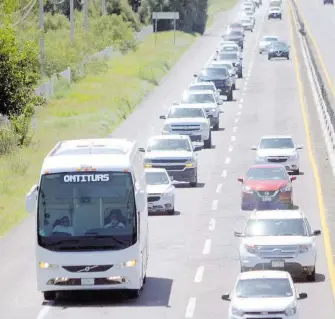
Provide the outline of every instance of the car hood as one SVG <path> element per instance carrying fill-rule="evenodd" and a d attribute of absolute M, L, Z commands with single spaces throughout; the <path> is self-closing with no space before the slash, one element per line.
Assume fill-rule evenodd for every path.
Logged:
<path fill-rule="evenodd" d="M 256 236 L 254 237 L 246 237 L 242 239 L 242 244 L 251 245 L 270 246 L 295 245 L 304 245 L 311 244 L 313 240 L 313 238 L 312 237 L 304 236 Z"/>
<path fill-rule="evenodd" d="M 272 43 L 269 41 L 260 41 L 259 46 L 264 47 L 268 46 Z"/>
<path fill-rule="evenodd" d="M 289 182 L 286 180 L 266 180 L 262 181 L 252 180 L 246 180 L 244 184 L 245 186 L 249 186 L 252 190 L 257 191 L 274 191 L 284 187 L 288 185 Z"/>
<path fill-rule="evenodd" d="M 232 59 L 226 60 L 228 59 L 222 60 L 218 60 L 220 61 L 224 61 L 232 63 L 240 63 L 241 61 L 239 58 L 237 59 Z"/>
<path fill-rule="evenodd" d="M 236 298 L 232 302 L 233 307 L 235 307 L 245 312 L 257 312 L 262 311 L 266 312 L 277 311 L 285 311 L 291 304 L 294 300 L 294 297 L 278 298 Z M 260 305 L 260 300 L 262 301 L 261 306 Z"/>
<path fill-rule="evenodd" d="M 205 109 L 212 108 L 216 108 L 217 106 L 217 104 L 215 103 L 197 103 L 194 105 L 200 105 Z"/>
<path fill-rule="evenodd" d="M 243 41 L 243 37 L 239 36 L 225 36 L 225 39 L 228 41 Z"/>
<path fill-rule="evenodd" d="M 200 117 L 198 118 L 172 118 L 166 119 L 165 124 L 174 124 L 185 125 L 196 124 L 207 123 L 207 119 L 205 118 Z"/>
<path fill-rule="evenodd" d="M 182 151 L 181 150 L 175 151 L 170 150 L 168 151 L 156 151 L 146 152 L 144 158 L 147 159 L 185 159 L 185 161 L 188 159 L 192 158 L 193 154 L 192 152 Z"/>
<path fill-rule="evenodd" d="M 147 194 L 161 194 L 165 192 L 166 192 L 170 185 L 168 183 L 167 185 L 163 184 L 161 185 L 147 185 Z"/>
<path fill-rule="evenodd" d="M 261 149 L 257 150 L 257 156 L 259 157 L 278 156 L 292 156 L 298 153 L 297 152 L 295 149 L 280 149 L 276 148 L 278 149 Z"/>

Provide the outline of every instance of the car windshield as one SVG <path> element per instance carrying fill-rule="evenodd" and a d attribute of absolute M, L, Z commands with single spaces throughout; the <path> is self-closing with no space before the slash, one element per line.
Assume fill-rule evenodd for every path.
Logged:
<path fill-rule="evenodd" d="M 200 85 L 196 85 L 189 87 L 189 90 L 193 91 L 198 90 L 209 90 L 214 91 L 215 89 L 214 85 L 210 84 L 198 84 Z"/>
<path fill-rule="evenodd" d="M 205 103 L 215 103 L 215 99 L 213 95 L 214 94 L 190 94 L 186 93 L 182 98 L 181 102 L 184 103 L 192 104 Z"/>
<path fill-rule="evenodd" d="M 203 70 L 202 69 L 201 75 L 200 73 L 201 78 L 207 78 L 228 77 L 228 74 L 226 69 L 224 68 L 217 68 L 211 67 L 213 68 L 207 68 Z"/>
<path fill-rule="evenodd" d="M 188 140 L 184 139 L 179 139 L 175 138 L 175 139 L 170 138 L 168 139 L 154 139 L 150 141 L 147 148 L 147 152 L 156 151 L 185 151 L 189 152 L 191 151 L 191 147 Z"/>
<path fill-rule="evenodd" d="M 274 37 L 264 37 L 263 40 L 265 42 L 271 42 L 278 41 L 278 38 Z"/>
<path fill-rule="evenodd" d="M 232 23 L 230 26 L 230 27 L 235 28 L 242 28 L 242 25 L 238 23 Z"/>
<path fill-rule="evenodd" d="M 227 63 L 221 63 L 223 64 L 220 63 L 216 64 L 221 67 L 227 68 L 229 71 L 233 70 L 233 66 L 231 64 Z"/>
<path fill-rule="evenodd" d="M 260 143 L 259 145 L 259 149 L 293 149 L 296 147 L 295 146 L 292 139 L 290 138 L 263 138 Z"/>
<path fill-rule="evenodd" d="M 247 172 L 247 179 L 250 180 L 260 180 L 258 181 L 267 180 L 286 180 L 288 179 L 287 174 L 285 170 L 285 168 L 278 167 L 253 167 L 255 168 L 250 168 Z"/>
<path fill-rule="evenodd" d="M 285 49 L 287 48 L 287 44 L 284 42 L 275 41 L 271 43 L 271 47 L 276 50 Z"/>
<path fill-rule="evenodd" d="M 38 216 L 39 244 L 47 249 L 60 250 L 77 250 L 89 248 L 94 249 L 122 249 L 130 246 L 136 235 L 137 223 L 133 181 L 131 173 L 121 172 L 73 172 L 42 175 L 39 191 L 38 202 Z M 74 242 L 70 246 L 69 241 Z"/>
<path fill-rule="evenodd" d="M 243 21 L 241 22 L 246 24 L 251 23 L 251 20 L 249 19 L 244 19 L 240 21 Z"/>
<path fill-rule="evenodd" d="M 206 117 L 202 109 L 200 108 L 172 108 L 169 113 L 168 118 L 204 118 Z"/>
<path fill-rule="evenodd" d="M 224 52 L 220 54 L 220 60 L 236 60 L 238 59 L 238 55 L 235 53 L 228 53 Z"/>
<path fill-rule="evenodd" d="M 246 237 L 261 236 L 308 236 L 308 232 L 305 224 L 302 218 L 298 218 L 296 219 L 249 219 L 244 233 Z"/>
<path fill-rule="evenodd" d="M 234 46 L 222 46 L 221 49 L 221 51 L 226 52 L 238 52 L 238 47 Z"/>
<path fill-rule="evenodd" d="M 248 279 L 239 280 L 237 284 L 235 289 L 236 297 L 241 298 L 277 298 L 292 297 L 293 293 L 292 288 L 288 279 L 284 278 L 254 278 Z"/>
<path fill-rule="evenodd" d="M 282 10 L 278 7 L 274 7 L 270 8 L 270 11 L 274 12 L 279 11 L 280 11 Z"/>
<path fill-rule="evenodd" d="M 170 183 L 169 179 L 166 173 L 164 172 L 145 172 L 146 180 L 147 185 L 160 185 L 164 184 L 165 185 Z"/>

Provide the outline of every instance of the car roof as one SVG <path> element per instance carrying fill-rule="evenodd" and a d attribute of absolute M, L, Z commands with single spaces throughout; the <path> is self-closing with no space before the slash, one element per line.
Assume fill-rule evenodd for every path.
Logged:
<path fill-rule="evenodd" d="M 293 140 L 292 136 L 288 135 L 265 135 L 260 138 L 262 139 L 291 139 Z"/>
<path fill-rule="evenodd" d="M 199 95 L 202 94 L 209 94 L 213 95 L 213 91 L 211 90 L 186 90 L 185 92 L 184 90 L 184 94 L 188 93 L 189 94 Z"/>
<path fill-rule="evenodd" d="M 256 210 L 252 212 L 251 213 L 249 217 L 251 219 L 295 219 L 304 218 L 304 213 L 299 209 L 295 209 L 297 210 L 274 210 L 258 211 Z"/>
<path fill-rule="evenodd" d="M 232 62 L 229 60 L 221 60 L 217 61 L 212 61 L 212 63 L 211 61 L 212 65 L 228 64 L 232 66 L 233 66 Z"/>
<path fill-rule="evenodd" d="M 255 168 L 285 168 L 285 166 L 280 164 L 253 164 L 255 165 L 251 165 L 248 169 Z"/>
<path fill-rule="evenodd" d="M 279 37 L 278 36 L 270 35 L 266 35 L 262 37 L 262 39 L 272 37 L 270 38 L 275 38 L 279 39 Z"/>
<path fill-rule="evenodd" d="M 189 103 L 180 103 L 182 104 L 174 105 L 171 107 L 171 109 L 176 108 L 196 108 L 203 109 L 203 107 L 200 102 L 199 104 L 197 103 L 193 103 L 195 104 Z"/>
<path fill-rule="evenodd" d="M 189 140 L 190 139 L 189 136 L 185 135 L 170 134 L 168 135 L 160 135 L 152 136 L 148 139 L 150 140 L 157 139 L 165 140 L 174 139 Z"/>
<path fill-rule="evenodd" d="M 277 278 L 288 279 L 291 277 L 289 273 L 285 271 L 269 270 L 262 270 L 260 271 L 252 271 L 240 273 L 239 278 L 239 280 L 254 279 L 263 279 L 261 278 L 268 279 Z"/>
<path fill-rule="evenodd" d="M 166 173 L 167 175 L 167 172 L 165 168 L 145 168 L 145 172 L 148 173 Z"/>
<path fill-rule="evenodd" d="M 215 83 L 213 82 L 208 81 L 206 82 L 199 82 L 191 84 L 190 85 L 189 87 L 204 86 L 204 85 L 207 86 L 215 86 Z"/>

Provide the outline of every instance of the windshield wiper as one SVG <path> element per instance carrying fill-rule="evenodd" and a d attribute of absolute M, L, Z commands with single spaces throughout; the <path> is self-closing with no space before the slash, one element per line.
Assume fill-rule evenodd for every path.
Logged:
<path fill-rule="evenodd" d="M 59 240 L 45 245 L 48 247 L 51 247 L 63 244 L 74 244 L 74 246 L 78 247 L 78 245 L 76 244 L 80 243 L 80 240 L 74 239 L 66 239 L 62 240 Z"/>
<path fill-rule="evenodd" d="M 105 235 L 99 235 L 99 233 L 95 232 L 90 232 L 86 234 L 91 235 L 89 236 L 85 236 L 85 239 L 83 240 L 90 239 L 95 239 L 93 240 L 100 239 L 108 239 L 112 240 L 117 243 L 123 245 L 129 244 L 129 241 L 120 240 L 114 236 L 110 235 L 111 236 Z M 95 235 L 97 236 L 94 236 Z"/>

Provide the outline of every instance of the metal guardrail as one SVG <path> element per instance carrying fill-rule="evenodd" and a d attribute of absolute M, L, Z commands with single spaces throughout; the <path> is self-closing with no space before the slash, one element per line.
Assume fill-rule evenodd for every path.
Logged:
<path fill-rule="evenodd" d="M 61 72 L 52 76 L 49 80 L 37 87 L 35 91 L 37 95 L 45 97 L 47 100 L 53 97 L 55 92 L 54 91 L 55 85 L 59 79 L 65 80 L 68 84 L 72 84 L 72 80 L 73 70 L 69 67 Z M 89 60 L 96 59 L 110 59 L 115 56 L 121 53 L 111 47 L 106 47 L 106 48 L 94 54 L 80 63 L 76 71 L 78 75 L 84 75 L 85 66 Z M 136 33 L 136 37 L 137 41 L 144 41 L 145 37 L 153 33 L 153 29 L 152 24 L 148 26 L 144 27 L 141 31 Z"/>
<path fill-rule="evenodd" d="M 317 80 L 320 88 L 320 95 L 319 97 L 326 106 L 326 112 L 329 114 L 324 114 L 325 121 L 327 122 L 327 130 L 329 134 L 332 141 L 332 146 L 334 150 L 335 148 L 334 134 L 335 128 L 335 113 L 333 105 L 334 105 L 334 98 L 329 89 L 326 83 L 325 75 L 323 74 L 321 66 L 317 58 L 317 54 L 314 47 L 313 42 L 308 33 L 305 27 L 304 21 L 302 17 L 296 4 L 295 0 L 291 0 L 292 6 L 294 10 L 295 15 L 300 26 L 299 32 L 304 38 L 308 50 L 315 74 Z"/>

